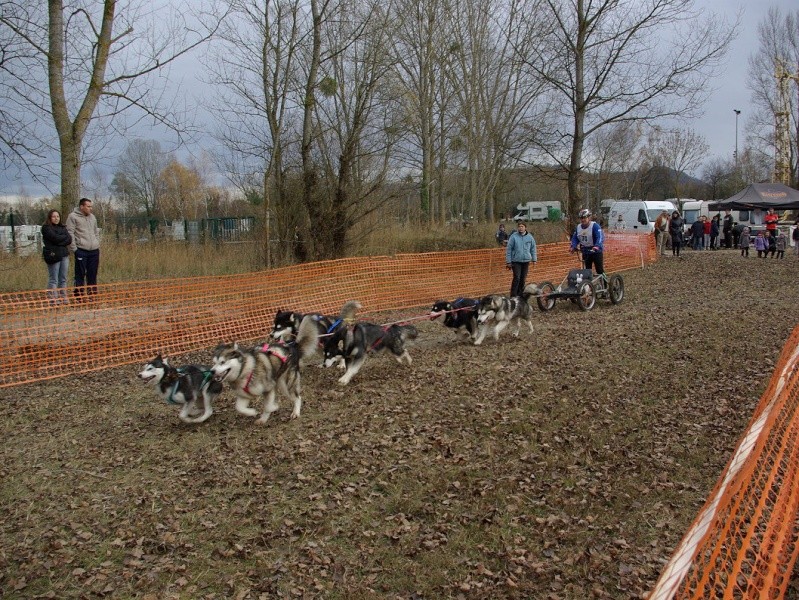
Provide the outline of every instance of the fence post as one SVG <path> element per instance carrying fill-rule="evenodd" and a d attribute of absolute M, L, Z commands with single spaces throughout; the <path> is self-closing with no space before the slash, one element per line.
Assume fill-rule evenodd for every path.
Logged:
<path fill-rule="evenodd" d="M 14 254 L 18 254 L 18 250 L 16 238 L 14 218 L 13 208 L 11 208 L 9 216 L 9 223 L 11 230 L 11 249 Z"/>

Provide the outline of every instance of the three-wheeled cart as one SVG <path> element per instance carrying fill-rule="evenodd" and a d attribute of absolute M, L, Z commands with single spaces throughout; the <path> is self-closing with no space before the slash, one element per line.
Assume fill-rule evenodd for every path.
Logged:
<path fill-rule="evenodd" d="M 592 269 L 571 269 L 562 283 L 556 287 L 549 281 L 542 282 L 539 286 L 539 292 L 537 298 L 537 303 L 540 310 L 546 312 L 552 310 L 557 299 L 568 299 L 576 303 L 579 308 L 584 311 L 591 310 L 594 306 L 597 298 L 608 299 L 615 305 L 622 301 L 624 294 L 624 281 L 621 275 L 615 273 L 609 277 L 604 274 L 594 275 Z"/>

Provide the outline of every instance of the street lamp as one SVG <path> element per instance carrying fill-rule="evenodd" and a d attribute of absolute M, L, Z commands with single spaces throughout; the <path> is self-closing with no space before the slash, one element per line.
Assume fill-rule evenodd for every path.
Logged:
<path fill-rule="evenodd" d="M 735 145 L 734 158 L 736 170 L 738 165 L 738 118 L 741 112 L 741 111 L 737 109 L 733 109 L 735 114 Z"/>

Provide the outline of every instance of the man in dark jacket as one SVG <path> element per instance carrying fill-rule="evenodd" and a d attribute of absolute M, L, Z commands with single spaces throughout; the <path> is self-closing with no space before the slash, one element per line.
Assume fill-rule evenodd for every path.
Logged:
<path fill-rule="evenodd" d="M 691 225 L 692 241 L 692 250 L 700 250 L 702 249 L 704 234 L 704 217 L 700 217 Z"/>
<path fill-rule="evenodd" d="M 722 224 L 723 241 L 726 248 L 732 248 L 732 232 L 733 228 L 734 220 L 729 209 L 725 213 Z"/>
<path fill-rule="evenodd" d="M 679 257 L 681 248 L 683 244 L 683 237 L 684 233 L 683 230 L 684 222 L 678 211 L 674 210 L 669 223 L 669 232 L 671 236 L 672 250 L 673 256 Z"/>

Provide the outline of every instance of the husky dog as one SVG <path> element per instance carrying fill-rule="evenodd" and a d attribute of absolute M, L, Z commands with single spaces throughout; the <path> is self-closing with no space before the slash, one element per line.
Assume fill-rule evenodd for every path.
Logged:
<path fill-rule="evenodd" d="M 342 321 L 334 317 L 330 317 L 317 313 L 311 313 L 305 314 L 293 311 L 278 310 L 275 316 L 273 329 L 270 335 L 271 339 L 285 343 L 295 340 L 301 323 L 305 317 L 311 317 L 316 325 L 319 339 L 317 346 L 317 350 L 324 356 L 324 344 L 327 338 L 341 325 Z M 324 366 L 323 360 L 318 366 Z M 302 364 L 304 367 L 306 363 L 304 360 Z M 313 359 L 307 362 L 315 362 Z"/>
<path fill-rule="evenodd" d="M 263 344 L 251 350 L 241 350 L 237 344 L 222 344 L 215 350 L 212 369 L 214 380 L 220 383 L 226 382 L 234 389 L 237 396 L 236 409 L 239 413 L 249 416 L 258 416 L 258 411 L 250 406 L 250 401 L 266 394 L 263 410 L 257 423 L 265 423 L 279 407 L 276 397 L 277 389 L 293 402 L 292 419 L 300 417 L 301 408 L 300 361 L 315 352 L 318 341 L 318 330 L 312 317 L 307 316 L 300 323 L 295 341 L 288 343 Z"/>
<path fill-rule="evenodd" d="M 342 385 L 347 385 L 360 370 L 366 358 L 367 354 L 384 350 L 390 351 L 401 364 L 404 358 L 409 365 L 413 362 L 405 346 L 408 341 L 415 339 L 418 335 L 417 329 L 411 325 L 393 325 L 386 327 L 371 323 L 359 322 L 352 326 L 347 326 L 338 331 L 330 343 L 325 346 L 325 366 L 332 366 L 343 359 L 347 371 L 337 381 Z"/>
<path fill-rule="evenodd" d="M 477 331 L 477 313 L 480 300 L 469 298 L 459 298 L 451 302 L 441 300 L 437 301 L 432 307 L 430 313 L 430 319 L 433 320 L 444 314 L 444 319 L 443 324 L 447 327 L 455 330 L 457 337 L 465 339 L 474 339 Z"/>
<path fill-rule="evenodd" d="M 339 322 L 335 319 L 318 313 L 311 313 L 305 314 L 293 311 L 278 310 L 275 316 L 273 329 L 270 335 L 271 338 L 277 341 L 288 342 L 296 338 L 301 323 L 304 317 L 308 316 L 312 317 L 317 326 L 318 331 L 320 336 L 327 334 Z"/>
<path fill-rule="evenodd" d="M 342 307 L 339 317 L 333 322 L 328 330 L 323 336 L 321 343 L 323 348 L 323 367 L 337 366 L 342 369 L 346 367 L 343 352 L 341 348 L 341 340 L 344 338 L 347 327 L 355 324 L 357 319 L 357 312 L 362 306 L 358 301 L 352 300 L 346 302 Z"/>
<path fill-rule="evenodd" d="M 474 345 L 481 345 L 489 330 L 493 331 L 494 340 L 497 340 L 501 331 L 507 327 L 513 321 L 515 325 L 514 336 L 518 336 L 520 328 L 522 322 L 526 322 L 531 333 L 533 333 L 532 316 L 532 309 L 529 303 L 530 297 L 537 293 L 537 286 L 531 283 L 526 286 L 522 297 L 515 297 L 511 298 L 500 295 L 491 295 L 483 297 L 480 301 L 477 318 L 479 329 Z"/>
<path fill-rule="evenodd" d="M 138 376 L 145 384 L 153 386 L 158 396 L 169 404 L 182 405 L 180 419 L 188 423 L 202 423 L 212 415 L 212 401 L 222 392 L 222 384 L 213 380 L 211 371 L 207 367 L 194 365 L 189 365 L 178 369 L 169 365 L 168 360 L 159 356 L 145 364 Z M 199 403 L 201 398 L 203 403 L 202 414 Z"/>

